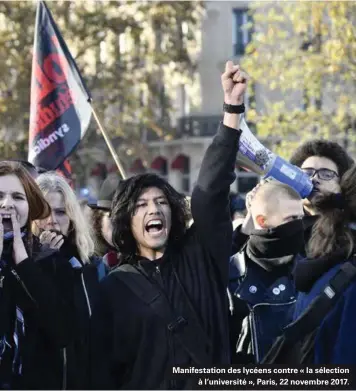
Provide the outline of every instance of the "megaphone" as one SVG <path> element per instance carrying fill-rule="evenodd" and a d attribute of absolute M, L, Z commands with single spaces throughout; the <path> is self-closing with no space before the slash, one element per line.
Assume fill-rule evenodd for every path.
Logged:
<path fill-rule="evenodd" d="M 311 179 L 298 167 L 294 166 L 265 147 L 257 140 L 248 127 L 245 120 L 244 115 L 240 115 L 240 128 L 242 132 L 239 143 L 239 149 L 237 157 L 237 162 L 239 166 L 246 168 L 265 178 L 272 177 L 277 180 L 288 185 L 298 192 L 303 199 L 309 196 L 313 189 L 313 185 Z"/>

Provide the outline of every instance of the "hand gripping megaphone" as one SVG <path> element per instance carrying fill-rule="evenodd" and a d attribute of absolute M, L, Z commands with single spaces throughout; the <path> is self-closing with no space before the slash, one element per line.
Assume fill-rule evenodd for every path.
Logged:
<path fill-rule="evenodd" d="M 266 148 L 257 140 L 248 127 L 245 120 L 244 115 L 240 115 L 240 128 L 242 132 L 239 143 L 239 149 L 237 157 L 237 161 L 238 165 L 254 172 L 259 175 L 263 176 L 263 178 L 272 177 L 277 180 L 288 185 L 298 192 L 303 199 L 309 196 L 313 189 L 313 184 L 309 177 L 299 168 L 289 163 Z"/>

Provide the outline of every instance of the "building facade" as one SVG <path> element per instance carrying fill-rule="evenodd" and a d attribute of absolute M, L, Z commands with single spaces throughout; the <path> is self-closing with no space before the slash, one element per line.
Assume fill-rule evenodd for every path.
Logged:
<path fill-rule="evenodd" d="M 250 33 L 242 27 L 248 22 L 248 2 L 209 1 L 205 3 L 206 11 L 202 22 L 201 41 L 201 48 L 198 60 L 198 76 L 200 88 L 200 106 L 194 108 L 190 103 L 192 97 L 187 94 L 187 88 L 181 92 L 177 111 L 180 115 L 176 122 L 176 130 L 172 140 L 153 140 L 147 142 L 153 159 L 145 166 L 141 159 L 136 159 L 130 169 L 130 173 L 135 174 L 146 170 L 158 173 L 166 178 L 177 190 L 189 195 L 196 181 L 204 154 L 213 137 L 222 118 L 223 93 L 221 87 L 220 76 L 225 67 L 225 63 L 229 58 L 239 63 L 250 38 Z M 236 169 L 237 178 L 230 191 L 237 192 L 243 196 L 257 184 L 258 178 L 254 173 Z M 248 96 L 246 104 L 248 110 Z"/>
<path fill-rule="evenodd" d="M 173 130 L 171 138 L 161 137 L 149 132 L 142 141 L 148 147 L 150 159 L 136 157 L 128 171 L 128 176 L 148 171 L 157 173 L 164 177 L 178 190 L 189 195 L 194 187 L 204 154 L 214 135 L 223 115 L 222 107 L 223 99 L 220 76 L 224 69 L 226 61 L 230 59 L 239 64 L 245 54 L 245 49 L 251 39 L 252 31 L 258 32 L 265 31 L 269 26 L 261 21 L 258 25 L 253 25 L 249 15 L 249 7 L 252 2 L 246 1 L 205 1 L 205 12 L 202 20 L 197 51 L 197 82 L 187 85 L 179 85 L 176 89 L 176 103 L 170 119 Z M 279 100 L 280 92 L 268 90 L 260 84 L 253 85 L 254 95 L 245 97 L 246 116 L 247 124 L 249 117 L 249 107 L 253 102 L 256 112 L 262 112 L 266 110 L 265 102 L 275 102 Z M 236 167 L 236 180 L 231 187 L 231 191 L 237 192 L 243 196 L 255 186 L 258 181 L 258 175 L 245 171 Z M 355 156 L 356 144 L 351 136 L 356 131 L 356 124 L 354 121 L 351 128 L 342 133 L 329 136 L 345 147 L 351 155 Z M 301 111 L 306 110 L 303 101 L 303 90 L 295 90 L 282 96 L 287 109 L 296 108 Z M 322 106 L 328 112 L 332 112 L 336 101 L 333 96 L 334 91 L 327 91 L 322 98 Z M 257 137 L 267 148 L 272 149 L 281 140 L 277 136 L 265 138 Z M 265 15 L 272 4 L 261 4 L 258 9 L 258 13 Z M 292 141 L 300 142 L 299 135 L 288 135 Z M 347 93 L 353 97 L 354 92 Z M 253 127 L 250 123 L 250 129 L 254 131 Z"/>

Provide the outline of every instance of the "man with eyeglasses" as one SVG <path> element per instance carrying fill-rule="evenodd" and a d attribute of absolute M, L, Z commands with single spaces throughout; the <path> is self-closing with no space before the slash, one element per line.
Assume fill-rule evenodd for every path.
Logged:
<path fill-rule="evenodd" d="M 311 233 L 312 227 L 317 218 L 317 212 L 313 206 L 313 199 L 317 194 L 330 192 L 335 193 L 340 193 L 340 179 L 344 174 L 354 163 L 353 159 L 349 156 L 345 149 L 338 144 L 331 141 L 318 139 L 305 142 L 294 153 L 290 160 L 291 163 L 301 168 L 312 180 L 314 187 L 313 191 L 309 197 L 303 200 L 304 211 L 306 215 L 304 219 L 305 233 L 305 240 L 308 241 Z"/>

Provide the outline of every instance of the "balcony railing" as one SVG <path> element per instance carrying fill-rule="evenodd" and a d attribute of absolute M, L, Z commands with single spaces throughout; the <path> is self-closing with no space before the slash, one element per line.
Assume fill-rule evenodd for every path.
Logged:
<path fill-rule="evenodd" d="M 181 117 L 178 121 L 176 132 L 176 138 L 199 137 L 211 137 L 215 135 L 220 121 L 222 120 L 222 116 L 188 116 L 186 117 Z"/>
<path fill-rule="evenodd" d="M 210 116 L 191 116 L 183 117 L 179 118 L 177 124 L 176 128 L 171 131 L 172 133 L 173 139 L 189 138 L 194 137 L 212 137 L 216 134 L 219 124 L 223 120 L 223 115 L 214 115 Z M 162 140 L 153 130 L 147 130 L 145 138 L 148 142 Z M 251 132 L 254 132 L 254 127 L 250 124 L 249 124 Z"/>
<path fill-rule="evenodd" d="M 195 137 L 211 137 L 215 135 L 218 126 L 220 121 L 222 120 L 222 116 L 188 116 L 179 118 L 177 124 L 176 128 L 171 130 L 171 132 L 173 139 L 177 139 Z M 147 141 L 157 141 L 161 139 L 153 130 L 147 129 L 146 133 L 146 137 Z"/>

